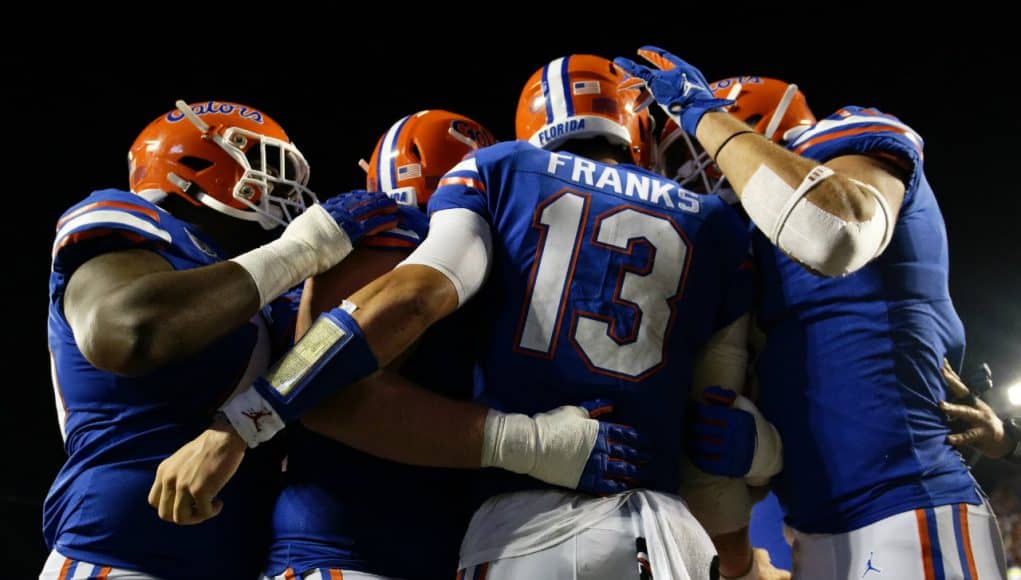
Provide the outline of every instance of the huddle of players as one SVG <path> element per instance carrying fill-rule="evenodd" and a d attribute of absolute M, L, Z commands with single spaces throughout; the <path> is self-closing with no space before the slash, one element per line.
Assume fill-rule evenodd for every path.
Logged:
<path fill-rule="evenodd" d="M 946 292 L 946 238 L 936 203 L 921 171 L 921 139 L 898 120 L 873 110 L 847 107 L 818 123 L 795 88 L 771 79 L 740 77 L 707 85 L 696 70 L 668 53 L 643 51 L 657 70 L 580 54 L 556 59 L 532 75 L 518 104 L 517 142 L 496 145 L 489 132 L 464 116 L 429 110 L 400 119 L 380 138 L 368 168 L 368 189 L 385 191 L 404 205 L 395 209 L 368 195 L 323 204 L 349 240 L 344 255 L 290 274 L 289 284 L 258 282 L 268 267 L 237 260 L 258 286 L 258 321 L 192 355 L 187 365 L 221 371 L 217 388 L 181 387 L 181 368 L 124 378 L 96 369 L 107 380 L 79 379 L 74 364 L 89 365 L 60 310 L 62 295 L 78 266 L 109 253 L 141 248 L 158 254 L 177 271 L 219 262 L 215 245 L 150 202 L 172 188 L 230 216 L 230 212 L 188 190 L 194 179 L 132 174 L 132 193 L 104 190 L 70 209 L 58 225 L 51 290 L 51 337 L 58 402 L 70 457 L 47 499 L 45 527 L 52 553 L 43 577 L 114 577 L 124 569 L 164 578 L 251 577 L 260 571 L 278 578 L 445 578 L 456 565 L 465 578 L 561 577 L 563 565 L 600 568 L 581 577 L 617 578 L 637 574 L 639 561 L 660 577 L 708 578 L 713 545 L 672 494 L 681 489 L 733 575 L 765 573 L 741 543 L 724 544 L 748 523 L 745 482 L 708 476 L 681 461 L 682 424 L 693 461 L 706 472 L 761 482 L 780 471 L 774 431 L 738 393 L 744 386 L 748 317 L 756 287 L 755 324 L 767 336 L 757 361 L 759 404 L 784 441 L 784 471 L 771 480 L 798 538 L 796 573 L 805 578 L 860 577 L 867 565 L 902 578 L 1003 577 L 995 521 L 958 455 L 945 442 L 946 426 L 934 406 L 944 398 L 938 372 L 944 356 L 960 366 L 964 335 Z M 242 390 L 287 348 L 293 321 L 302 337 L 344 298 L 352 298 L 339 327 L 363 335 L 384 372 L 351 376 L 326 372 L 332 387 L 300 385 L 308 411 L 286 431 L 286 441 L 267 440 L 291 416 L 288 398 Z M 220 204 L 237 213 L 250 208 L 235 192 L 276 182 L 303 192 L 308 168 L 284 135 L 253 136 L 273 122 L 255 109 L 210 102 L 172 112 L 153 123 L 202 134 L 203 145 L 229 148 L 238 136 L 278 148 L 255 163 L 245 142 L 232 157 L 249 172 Z M 376 296 L 358 288 L 418 269 L 436 271 L 457 292 L 423 327 L 464 304 L 454 315 L 431 327 L 399 366 L 384 363 L 371 320 L 349 315 L 371 310 Z M 200 432 L 218 406 L 251 448 L 210 519 L 157 487 L 178 465 L 165 458 Z M 544 445 L 522 464 L 502 436 L 520 422 L 541 434 L 547 424 L 578 431 L 585 457 L 567 474 L 540 467 Z M 852 182 L 867 194 L 848 216 L 827 203 L 827 186 Z M 198 525 L 180 528 L 160 520 L 149 506 L 123 505 L 162 460 L 149 498 L 164 519 Z M 454 258 L 434 237 L 455 227 L 481 233 Z M 828 252 L 797 237 L 833 221 L 845 222 Z M 671 118 L 655 151 L 647 98 L 655 98 Z M 274 299 L 313 273 L 299 302 Z M 282 491 L 274 501 L 274 464 L 287 455 Z M 143 132 L 131 153 L 144 160 L 154 136 Z M 704 197 L 641 169 L 654 166 Z M 253 345 L 267 344 L 271 355 L 252 363 Z M 154 417 L 165 431 L 146 449 Z M 650 542 L 646 556 L 635 556 L 634 537 Z M 598 536 L 632 539 L 608 550 Z M 821 174 L 819 162 L 835 160 L 836 176 Z M 503 467 L 470 473 L 434 467 Z M 269 563 L 252 561 L 269 540 Z M 266 383 L 281 392 L 277 364 Z M 272 526 L 258 525 L 272 505 Z M 647 491 L 615 494 L 633 485 Z"/>

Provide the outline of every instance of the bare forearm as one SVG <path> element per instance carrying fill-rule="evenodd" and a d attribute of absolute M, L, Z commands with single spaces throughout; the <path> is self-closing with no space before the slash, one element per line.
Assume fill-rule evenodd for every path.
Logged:
<path fill-rule="evenodd" d="M 482 445 L 487 409 L 471 402 L 452 400 L 417 386 L 390 371 L 384 371 L 338 393 L 303 416 L 302 422 L 312 430 L 369 454 L 406 464 L 454 468 L 479 468 L 481 463 Z"/>
<path fill-rule="evenodd" d="M 731 138 L 735 133 L 752 130 L 748 125 L 728 113 L 707 113 L 698 127 L 697 134 L 699 142 L 710 154 L 717 154 L 716 160 L 717 164 L 726 176 L 729 184 L 739 196 L 743 193 L 745 186 L 754 173 L 762 163 L 768 163 L 771 170 L 790 185 L 796 186 L 817 163 L 788 151 L 753 132 Z M 720 145 L 726 146 L 720 151 Z"/>
<path fill-rule="evenodd" d="M 436 270 L 426 266 L 408 265 L 396 269 L 353 294 L 349 300 L 358 307 L 353 316 L 361 328 L 372 351 L 381 367 L 385 367 L 414 343 L 429 326 L 456 309 L 458 302 L 456 290 L 447 278 Z"/>

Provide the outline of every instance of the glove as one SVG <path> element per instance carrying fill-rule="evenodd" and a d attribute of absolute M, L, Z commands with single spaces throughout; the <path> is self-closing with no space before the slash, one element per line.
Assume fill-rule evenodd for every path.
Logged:
<path fill-rule="evenodd" d="M 327 211 L 337 224 L 346 234 L 353 245 L 363 238 L 396 227 L 399 219 L 396 202 L 384 193 L 355 190 L 334 196 L 321 203 L 322 208 Z"/>
<path fill-rule="evenodd" d="M 642 448 L 647 444 L 634 428 L 619 424 L 599 421 L 598 434 L 583 470 L 576 489 L 594 494 L 610 494 L 624 491 L 637 487 L 650 479 L 648 461 L 651 455 Z M 594 419 L 611 413 L 613 408 L 609 401 L 600 399 L 581 403 L 579 407 L 587 411 L 588 417 Z"/>
<path fill-rule="evenodd" d="M 737 393 L 714 385 L 705 389 L 704 394 L 706 402 L 692 405 L 686 442 L 689 455 L 693 463 L 704 472 L 715 475 L 730 477 L 744 477 L 751 469 L 757 443 L 757 433 L 755 419 L 751 413 L 732 406 L 737 397 Z"/>
<path fill-rule="evenodd" d="M 709 84 L 699 70 L 669 52 L 653 46 L 644 46 L 637 51 L 640 55 L 658 68 L 655 70 L 623 57 L 614 58 L 614 63 L 631 76 L 620 83 L 619 90 L 642 90 L 636 110 L 640 111 L 651 103 L 652 99 L 691 136 L 695 136 L 697 126 L 705 112 L 722 110 L 721 107 L 733 104 L 732 100 L 716 98 L 710 89 Z"/>
<path fill-rule="evenodd" d="M 481 467 L 496 467 L 527 475 L 551 484 L 597 494 L 611 494 L 631 489 L 648 479 L 646 462 L 648 455 L 643 449 L 645 443 L 635 430 L 626 426 L 594 419 L 613 410 L 607 400 L 594 400 L 578 406 L 568 405 L 531 416 L 490 410 L 486 420 Z"/>

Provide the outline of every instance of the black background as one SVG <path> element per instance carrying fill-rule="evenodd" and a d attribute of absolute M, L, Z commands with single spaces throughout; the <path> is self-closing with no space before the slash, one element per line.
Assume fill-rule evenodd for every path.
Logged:
<path fill-rule="evenodd" d="M 999 384 L 1021 380 L 1021 248 L 1017 235 L 1019 223 L 1016 89 L 1010 37 L 983 32 L 981 42 L 965 41 L 968 32 L 907 36 L 896 22 L 881 22 L 869 10 L 844 15 L 853 26 L 808 28 L 812 34 L 798 34 L 778 26 L 738 27 L 716 15 L 721 24 L 692 36 L 671 16 L 652 28 L 674 33 L 621 33 L 616 19 L 641 18 L 646 25 L 656 24 L 653 12 L 625 13 L 601 21 L 602 28 L 572 26 L 572 21 L 548 19 L 497 34 L 462 15 L 438 21 L 428 36 L 412 25 L 397 32 L 370 20 L 348 21 L 342 29 L 269 35 L 272 18 L 262 14 L 258 32 L 207 26 L 192 17 L 166 20 L 97 45 L 100 34 L 69 38 L 53 34 L 32 45 L 19 45 L 3 52 L 3 198 L 7 207 L 3 242 L 14 273 L 4 275 L 6 374 L 0 406 L 4 437 L 0 489 L 0 576 L 18 578 L 36 575 L 43 559 L 40 514 L 43 497 L 63 458 L 50 383 L 45 331 L 49 253 L 56 220 L 65 208 L 99 187 L 127 187 L 127 148 L 147 122 L 172 108 L 175 99 L 235 101 L 259 108 L 281 123 L 312 165 L 311 187 L 323 196 L 365 185 L 357 160 L 369 156 L 378 137 L 400 116 L 426 108 L 444 108 L 475 118 L 503 139 L 512 138 L 517 95 L 528 76 L 551 58 L 584 51 L 605 56 L 632 55 L 636 47 L 650 42 L 668 48 L 699 67 L 710 80 L 741 74 L 759 74 L 798 82 L 819 118 L 847 104 L 878 107 L 912 125 L 926 140 L 926 172 L 944 211 L 951 248 L 950 290 L 968 332 L 967 365 L 988 361 Z M 979 478 L 992 483 L 1000 469 L 980 462 Z M 416 19 L 396 8 L 386 18 Z M 371 35 L 368 41 L 354 39 L 354 28 Z M 183 29 L 199 32 L 188 38 L 174 36 Z"/>

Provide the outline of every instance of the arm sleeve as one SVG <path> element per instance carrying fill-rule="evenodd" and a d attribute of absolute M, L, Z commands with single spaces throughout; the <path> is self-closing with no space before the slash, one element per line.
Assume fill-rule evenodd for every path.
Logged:
<path fill-rule="evenodd" d="M 481 288 L 488 274 L 492 257 L 492 244 L 490 228 L 480 215 L 471 210 L 463 208 L 453 208 L 435 212 L 430 219 L 430 233 L 420 246 L 397 267 L 415 264 L 430 267 L 442 273 L 453 285 L 457 292 L 459 306 L 463 304 Z"/>

